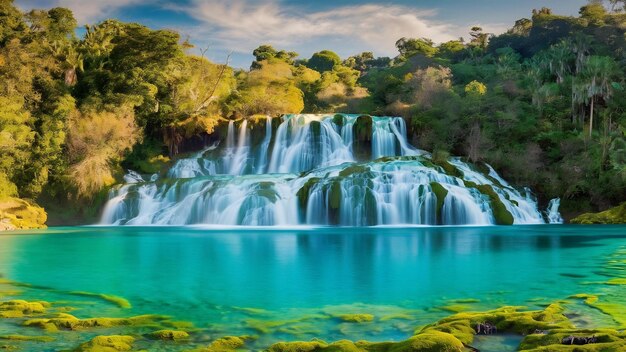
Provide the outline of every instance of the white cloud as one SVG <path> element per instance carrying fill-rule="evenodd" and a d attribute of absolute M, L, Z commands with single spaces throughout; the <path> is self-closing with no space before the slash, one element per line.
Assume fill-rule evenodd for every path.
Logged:
<path fill-rule="evenodd" d="M 196 38 L 208 36 L 230 50 L 243 53 L 248 53 L 260 44 L 268 43 L 287 48 L 302 49 L 320 45 L 328 41 L 344 43 L 344 50 L 374 50 L 378 55 L 396 55 L 395 41 L 402 37 L 426 37 L 438 42 L 459 38 L 460 27 L 434 20 L 435 11 L 431 10 L 426 11 L 399 5 L 384 5 L 372 4 L 337 7 L 328 11 L 304 12 L 294 7 L 285 6 L 274 0 L 257 1 L 243 0 L 192 0 L 191 6 L 171 6 L 176 9 L 184 12 L 202 23 L 191 31 Z M 336 48 L 340 53 L 342 48 Z"/>
<path fill-rule="evenodd" d="M 92 0 L 59 0 L 58 2 L 59 6 L 71 8 L 79 23 L 83 24 L 96 22 L 96 21 L 108 18 L 118 10 L 124 7 L 132 5 L 147 2 L 140 0 L 108 0 L 104 1 Z"/>
<path fill-rule="evenodd" d="M 75 17 L 80 24 L 94 23 L 101 20 L 111 17 L 118 10 L 125 7 L 137 4 L 143 4 L 152 2 L 152 0 L 65 0 L 17 0 L 16 3 L 19 7 L 25 10 L 33 8 L 42 8 L 63 7 L 70 8 L 73 12 Z"/>

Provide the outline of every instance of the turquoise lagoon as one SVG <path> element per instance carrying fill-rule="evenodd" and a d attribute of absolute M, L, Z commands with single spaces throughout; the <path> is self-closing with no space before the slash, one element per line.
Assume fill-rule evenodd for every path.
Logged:
<path fill-rule="evenodd" d="M 0 234 L 0 272 L 6 279 L 21 283 L 13 298 L 51 301 L 54 307 L 69 306 L 78 308 L 70 313 L 78 317 L 124 317 L 143 314 L 164 314 L 173 320 L 193 322 L 192 339 L 187 342 L 140 346 L 152 350 L 181 350 L 197 345 L 205 345 L 224 335 L 256 335 L 251 348 L 260 349 L 278 341 L 309 340 L 316 337 L 329 341 L 342 339 L 382 341 L 406 339 L 418 326 L 433 322 L 458 310 L 486 310 L 508 305 L 519 305 L 534 309 L 581 292 L 599 295 L 601 299 L 626 304 L 626 286 L 605 284 L 612 278 L 626 277 L 626 226 L 529 225 L 501 227 L 319 228 L 255 228 L 211 229 L 199 227 L 68 227 L 30 232 Z M 611 317 L 577 300 L 569 300 L 567 313 L 578 326 L 620 327 Z M 91 336 L 128 332 L 118 328 L 54 333 L 58 341 L 44 345 L 51 350 L 73 348 Z M 21 327 L 11 318 L 0 321 L 0 333 L 43 334 L 39 329 Z M 112 302 L 93 296 L 79 295 L 77 291 L 120 296 L 132 303 L 132 308 L 122 308 Z M 343 322 L 338 316 L 356 313 L 374 314 L 374 321 L 363 323 Z M 513 345 L 520 339 L 504 337 L 504 345 L 495 344 L 494 351 Z M 36 343 L 22 342 L 26 349 Z M 150 331 L 131 331 L 140 334 Z"/>

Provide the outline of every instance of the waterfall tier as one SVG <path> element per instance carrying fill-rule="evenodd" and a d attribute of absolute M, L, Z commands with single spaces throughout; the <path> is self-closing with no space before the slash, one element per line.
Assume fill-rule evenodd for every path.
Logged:
<path fill-rule="evenodd" d="M 532 224 L 558 221 L 558 202 L 552 202 L 545 218 L 528 188 L 520 191 L 512 187 L 488 165 L 478 167 L 454 158 L 439 160 L 407 143 L 405 121 L 397 117 L 377 117 L 341 114 L 337 115 L 286 115 L 279 119 L 268 118 L 256 125 L 244 120 L 237 125 L 231 120 L 227 127 L 224 145 L 213 145 L 192 156 L 178 160 L 161 178 L 153 174 L 148 182 L 136 173 L 130 171 L 123 184 L 112 189 L 102 217 L 102 224 L 131 225 L 184 225 L 193 224 L 267 226 L 322 225 L 359 226 L 390 225 L 457 225 Z"/>

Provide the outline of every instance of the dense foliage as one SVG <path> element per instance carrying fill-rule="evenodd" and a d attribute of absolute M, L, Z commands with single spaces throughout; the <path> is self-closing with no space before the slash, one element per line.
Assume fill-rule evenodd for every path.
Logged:
<path fill-rule="evenodd" d="M 543 203 L 553 197 L 562 197 L 566 214 L 603 209 L 626 199 L 626 9 L 623 1 L 592 2 L 581 8 L 579 17 L 560 16 L 545 8 L 533 11 L 531 19 L 519 19 L 508 32 L 495 37 L 478 27 L 471 28 L 469 41 L 457 40 L 437 45 L 429 38 L 400 38 L 396 43 L 399 53 L 395 58 L 375 58 L 371 51 L 343 59 L 328 49 L 314 54 L 311 58 L 297 60 L 298 54 L 262 45 L 253 52 L 255 59 L 249 70 L 236 70 L 225 64 L 214 63 L 190 53 L 191 45 L 176 32 L 109 20 L 86 27 L 80 39 L 75 35 L 77 23 L 70 10 L 60 8 L 21 13 L 10 0 L 0 1 L 0 197 L 18 197 L 35 200 L 42 204 L 75 204 L 82 209 L 122 175 L 125 167 L 148 173 L 156 172 L 187 147 L 185 141 L 213 133 L 220 121 L 256 115 L 307 112 L 345 112 L 397 115 L 406 118 L 414 144 L 439 156 L 461 155 L 476 163 L 490 163 L 507 179 L 536 191 Z"/>

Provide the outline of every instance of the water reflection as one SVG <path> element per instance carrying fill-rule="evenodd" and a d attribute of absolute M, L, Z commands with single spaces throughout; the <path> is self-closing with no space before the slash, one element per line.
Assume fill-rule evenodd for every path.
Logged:
<path fill-rule="evenodd" d="M 614 250 L 624 238 L 624 227 L 528 227 L 379 229 L 323 229 L 303 231 L 209 231 L 180 228 L 85 228 L 69 233 L 60 232 L 49 236 L 0 235 L 0 272 L 12 279 L 67 290 L 79 290 L 116 294 L 140 303 L 140 309 L 168 307 L 193 315 L 215 306 L 261 307 L 275 309 L 311 307 L 358 302 L 401 305 L 418 308 L 428 308 L 441 303 L 442 297 L 453 298 L 473 297 L 512 304 L 524 304 L 528 299 L 538 296 L 561 298 L 578 291 L 580 281 L 594 277 L 606 254 Z M 188 312 L 190 306 L 199 307 L 196 312 Z M 593 235 L 584 234 L 581 230 L 592 230 Z"/>

